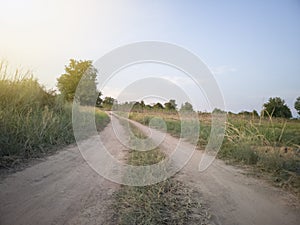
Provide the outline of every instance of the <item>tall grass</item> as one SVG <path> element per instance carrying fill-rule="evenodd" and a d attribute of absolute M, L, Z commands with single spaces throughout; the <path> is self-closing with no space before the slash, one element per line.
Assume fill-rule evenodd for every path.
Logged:
<path fill-rule="evenodd" d="M 271 175 L 278 185 L 287 187 L 300 194 L 300 120 L 275 119 L 270 117 L 262 118 L 255 116 L 232 115 L 228 115 L 226 127 L 225 136 L 222 147 L 218 153 L 218 157 L 226 160 L 232 163 L 240 163 L 252 166 L 260 172 L 265 172 Z M 130 113 L 129 117 L 132 119 L 147 125 L 153 117 L 158 116 L 165 120 L 167 127 L 167 132 L 175 136 L 180 136 L 182 121 L 175 117 L 171 117 L 162 113 L 158 115 L 152 114 Z M 211 117 L 207 114 L 203 115 L 199 113 L 200 127 L 200 133 L 198 141 L 198 145 L 201 149 L 207 144 L 211 128 Z"/>
<path fill-rule="evenodd" d="M 52 91 L 46 91 L 44 87 L 39 84 L 37 80 L 32 77 L 27 75 L 23 76 L 16 73 L 14 76 L 9 76 L 6 69 L 0 66 L 0 166 L 9 166 L 14 163 L 26 158 L 37 157 L 42 156 L 50 150 L 58 147 L 66 145 L 75 141 L 72 128 L 72 104 L 66 103 Z M 108 116 L 101 113 L 96 113 L 96 121 L 100 128 L 107 124 Z"/>

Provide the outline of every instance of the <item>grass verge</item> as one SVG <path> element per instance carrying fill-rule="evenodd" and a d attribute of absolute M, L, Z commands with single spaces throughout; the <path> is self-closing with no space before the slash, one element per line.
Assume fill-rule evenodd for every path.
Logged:
<path fill-rule="evenodd" d="M 184 183 L 177 181 L 174 177 L 153 185 L 138 187 L 122 185 L 120 190 L 115 193 L 115 202 L 114 206 L 115 212 L 115 223 L 123 225 L 128 224 L 132 225 L 137 224 L 153 225 L 160 224 L 208 224 L 209 220 L 209 215 L 203 206 L 199 201 L 199 194 L 183 184 Z M 155 164 L 162 160 L 166 155 L 158 149 L 154 149 L 149 151 L 143 151 L 133 150 L 129 151 L 128 164 L 138 166 Z M 135 126 L 131 125 L 132 134 L 140 138 L 146 138 Z M 139 145 L 135 141 L 134 145 Z"/>
<path fill-rule="evenodd" d="M 247 168 L 253 171 L 249 171 L 257 176 L 263 176 L 271 181 L 276 186 L 282 187 L 293 192 L 300 197 L 300 120 L 291 120 L 268 118 L 248 117 L 237 115 L 229 115 L 227 118 L 225 137 L 221 148 L 218 154 L 219 158 L 223 159 L 232 164 L 247 165 Z M 129 114 L 129 118 L 148 126 L 152 118 L 158 117 L 163 118 L 167 126 L 167 132 L 175 136 L 180 136 L 181 128 L 181 122 L 177 114 L 172 115 L 160 113 L 138 113 L 134 112 Z M 203 149 L 207 143 L 210 134 L 211 124 L 210 114 L 199 114 L 200 126 L 200 130 L 198 146 Z"/>
<path fill-rule="evenodd" d="M 72 104 L 66 103 L 58 96 L 53 92 L 45 90 L 36 80 L 29 76 L 15 76 L 12 80 L 6 76 L 5 71 L 0 71 L 0 168 L 11 168 L 27 159 L 40 157 L 58 148 L 69 144 L 75 142 L 72 125 Z M 103 128 L 109 121 L 109 117 L 103 112 L 97 110 L 95 116 L 95 121 L 99 130 Z M 90 111 L 82 110 L 81 114 L 88 114 L 93 113 Z"/>

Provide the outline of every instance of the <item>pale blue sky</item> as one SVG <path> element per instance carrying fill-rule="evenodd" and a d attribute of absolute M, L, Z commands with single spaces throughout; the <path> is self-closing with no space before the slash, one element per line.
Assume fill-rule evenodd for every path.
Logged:
<path fill-rule="evenodd" d="M 63 71 L 70 58 L 95 60 L 116 47 L 138 41 L 151 40 L 170 42 L 186 48 L 199 56 L 215 74 L 216 79 L 224 96 L 227 109 L 236 112 L 242 110 L 260 110 L 262 103 L 272 96 L 279 96 L 284 98 L 296 116 L 293 104 L 300 92 L 300 1 L 296 0 L 266 1 L 173 1 L 161 0 L 145 1 L 141 0 L 105 1 L 79 1 L 7 0 L 1 0 L 0 15 L 1 38 L 0 47 L 0 59 L 5 59 L 13 66 L 20 66 L 31 69 L 40 82 L 50 88 L 55 87 L 56 79 Z M 108 90 L 104 94 L 114 94 Z"/>

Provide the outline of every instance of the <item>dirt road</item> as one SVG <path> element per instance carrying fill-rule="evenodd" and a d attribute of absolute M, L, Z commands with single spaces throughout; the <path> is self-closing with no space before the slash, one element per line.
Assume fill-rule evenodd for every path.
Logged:
<path fill-rule="evenodd" d="M 0 225 L 32 225 L 39 224 L 43 225 L 52 224 L 107 224 L 111 216 L 112 209 L 109 208 L 112 200 L 112 193 L 118 189 L 119 185 L 104 179 L 91 169 L 82 157 L 76 145 L 74 145 L 63 150 L 54 155 L 47 158 L 43 161 L 24 170 L 10 175 L 4 179 L 0 180 Z M 102 132 L 101 136 L 104 143 L 110 146 L 109 150 L 111 154 L 118 158 L 122 156 L 126 150 L 114 135 L 114 132 L 110 123 Z M 118 123 L 116 123 L 120 130 L 123 127 Z M 93 137 L 86 141 L 93 142 Z"/>
<path fill-rule="evenodd" d="M 110 218 L 112 210 L 110 206 L 112 199 L 112 194 L 120 186 L 101 177 L 90 168 L 83 159 L 75 145 L 65 149 L 41 162 L 0 180 L 0 224 L 100 224 L 106 224 Z M 266 182 L 243 175 L 243 171 L 224 164 L 222 161 L 216 160 L 210 168 L 204 172 L 198 172 L 198 165 L 202 152 L 196 151 L 188 165 L 175 176 L 180 180 L 200 191 L 210 207 L 212 214 L 212 223 L 228 225 L 241 224 L 248 225 L 252 224 L 273 225 L 279 224 L 294 225 L 300 221 L 300 209 L 298 200 L 290 194 L 270 186 Z M 102 139 L 109 146 L 111 154 L 120 159 L 125 155 L 127 150 L 115 136 L 111 124 L 101 132 Z M 162 149 L 170 153 L 179 139 L 166 135 L 165 140 L 161 145 Z M 119 123 L 114 123 L 121 131 L 122 127 Z M 148 130 L 145 126 L 139 125 L 140 129 Z M 150 131 L 156 133 L 155 129 Z"/>

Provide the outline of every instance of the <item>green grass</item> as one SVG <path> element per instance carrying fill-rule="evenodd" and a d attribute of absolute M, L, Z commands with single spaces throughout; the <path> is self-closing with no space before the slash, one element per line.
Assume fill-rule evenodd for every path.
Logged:
<path fill-rule="evenodd" d="M 66 103 L 52 91 L 46 91 L 36 80 L 29 76 L 23 76 L 18 75 L 10 79 L 4 70 L 0 71 L 0 167 L 10 167 L 24 159 L 40 157 L 46 154 L 50 151 L 74 142 L 75 140 L 73 133 L 72 122 L 72 104 Z M 109 117 L 103 112 L 97 111 L 95 118 L 98 130 L 102 128 L 109 122 Z M 84 111 L 81 113 L 92 113 Z"/>
<path fill-rule="evenodd" d="M 204 208 L 199 201 L 199 193 L 195 192 L 174 178 L 171 178 L 153 185 L 138 187 L 123 185 L 120 190 L 115 193 L 115 201 L 114 205 L 115 213 L 115 220 L 116 224 L 129 224 L 133 225 L 138 224 L 152 225 L 161 224 L 208 224 L 209 218 L 207 211 Z M 138 166 L 156 164 L 166 157 L 158 148 L 148 151 L 130 150 L 128 158 L 128 164 Z M 131 125 L 132 134 L 140 138 L 145 139 L 145 136 L 135 126 Z M 144 147 L 135 141 L 135 147 L 137 146 L 140 148 Z"/>
<path fill-rule="evenodd" d="M 300 196 L 300 120 L 292 120 L 268 118 L 262 118 L 250 116 L 230 115 L 227 118 L 225 137 L 221 148 L 217 156 L 231 163 L 237 163 L 246 165 L 250 165 L 255 169 L 257 174 L 262 172 L 270 175 L 274 181 L 275 185 L 284 187 L 293 191 Z M 168 114 L 158 113 L 160 114 L 150 113 L 135 113 L 129 113 L 129 118 L 137 121 L 148 126 L 150 120 L 155 117 L 160 117 L 164 119 L 167 126 L 167 132 L 177 137 L 181 136 L 181 122 L 177 114 L 172 116 Z M 208 142 L 211 128 L 211 118 L 209 114 L 199 114 L 200 128 L 200 133 L 198 141 L 198 146 L 203 149 Z M 194 133 L 192 128 L 190 133 Z"/>

